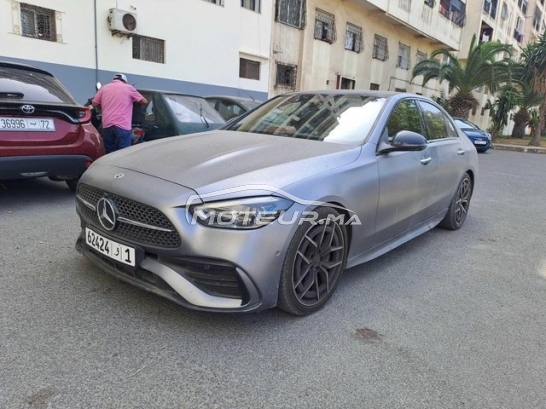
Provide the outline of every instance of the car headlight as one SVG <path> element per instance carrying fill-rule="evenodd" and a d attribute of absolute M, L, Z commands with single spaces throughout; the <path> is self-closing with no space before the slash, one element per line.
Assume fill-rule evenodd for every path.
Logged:
<path fill-rule="evenodd" d="M 206 226 L 233 229 L 255 229 L 270 224 L 279 218 L 294 202 L 287 199 L 273 196 L 267 197 L 258 197 L 216 202 L 194 206 L 192 209 L 192 220 Z"/>

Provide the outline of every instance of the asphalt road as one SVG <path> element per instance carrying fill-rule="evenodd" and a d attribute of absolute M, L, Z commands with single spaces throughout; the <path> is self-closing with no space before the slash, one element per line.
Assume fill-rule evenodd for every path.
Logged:
<path fill-rule="evenodd" d="M 228 315 L 193 312 L 120 282 L 91 266 L 73 248 L 80 227 L 74 209 L 74 196 L 63 184 L 46 181 L 27 181 L 0 185 L 0 408 L 480 408 L 546 408 L 546 187 L 546 156 L 492 150 L 479 157 L 481 169 L 469 215 L 463 230 L 452 232 L 436 229 L 376 260 L 348 271 L 334 296 L 323 310 L 309 317 L 296 318 L 275 310 L 252 315 Z"/>

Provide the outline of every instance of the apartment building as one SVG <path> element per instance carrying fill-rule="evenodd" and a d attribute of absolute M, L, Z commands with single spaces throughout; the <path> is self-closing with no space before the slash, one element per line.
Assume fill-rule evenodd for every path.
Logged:
<path fill-rule="evenodd" d="M 418 62 L 429 57 L 434 48 L 446 47 L 454 51 L 459 50 L 466 13 L 466 4 L 459 0 L 445 1 L 423 0 L 276 0 L 275 5 L 275 20 L 272 39 L 270 96 L 292 90 L 355 88 L 413 92 L 436 98 L 443 96 L 445 89 L 432 80 L 423 88 L 421 77 L 412 81 L 412 68 Z"/>
<path fill-rule="evenodd" d="M 94 84 L 98 81 L 105 83 L 110 81 L 115 72 L 124 72 L 131 82 L 143 88 L 166 89 L 202 95 L 219 94 L 250 96 L 263 100 L 268 97 L 269 61 L 273 8 L 270 1 L 249 0 L 51 0 L 0 0 L 0 59 L 30 64 L 50 70 L 66 84 L 80 103 L 95 94 Z"/>

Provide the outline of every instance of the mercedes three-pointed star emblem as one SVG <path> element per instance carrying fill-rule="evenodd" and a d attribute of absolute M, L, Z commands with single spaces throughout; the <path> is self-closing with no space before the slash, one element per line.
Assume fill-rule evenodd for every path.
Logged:
<path fill-rule="evenodd" d="M 97 215 L 100 223 L 106 230 L 111 231 L 115 229 L 117 220 L 116 221 L 117 214 L 115 205 L 113 201 L 107 198 L 103 197 L 98 201 L 96 209 Z"/>

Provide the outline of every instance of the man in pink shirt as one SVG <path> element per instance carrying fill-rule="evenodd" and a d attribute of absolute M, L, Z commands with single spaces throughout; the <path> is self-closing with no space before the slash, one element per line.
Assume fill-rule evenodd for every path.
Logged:
<path fill-rule="evenodd" d="M 100 88 L 93 99 L 92 104 L 95 107 L 101 106 L 102 116 L 103 136 L 106 154 L 123 148 L 131 146 L 131 138 L 133 103 L 147 104 L 147 100 L 131 85 L 127 83 L 127 77 L 123 74 L 116 74 L 112 82 Z"/>

